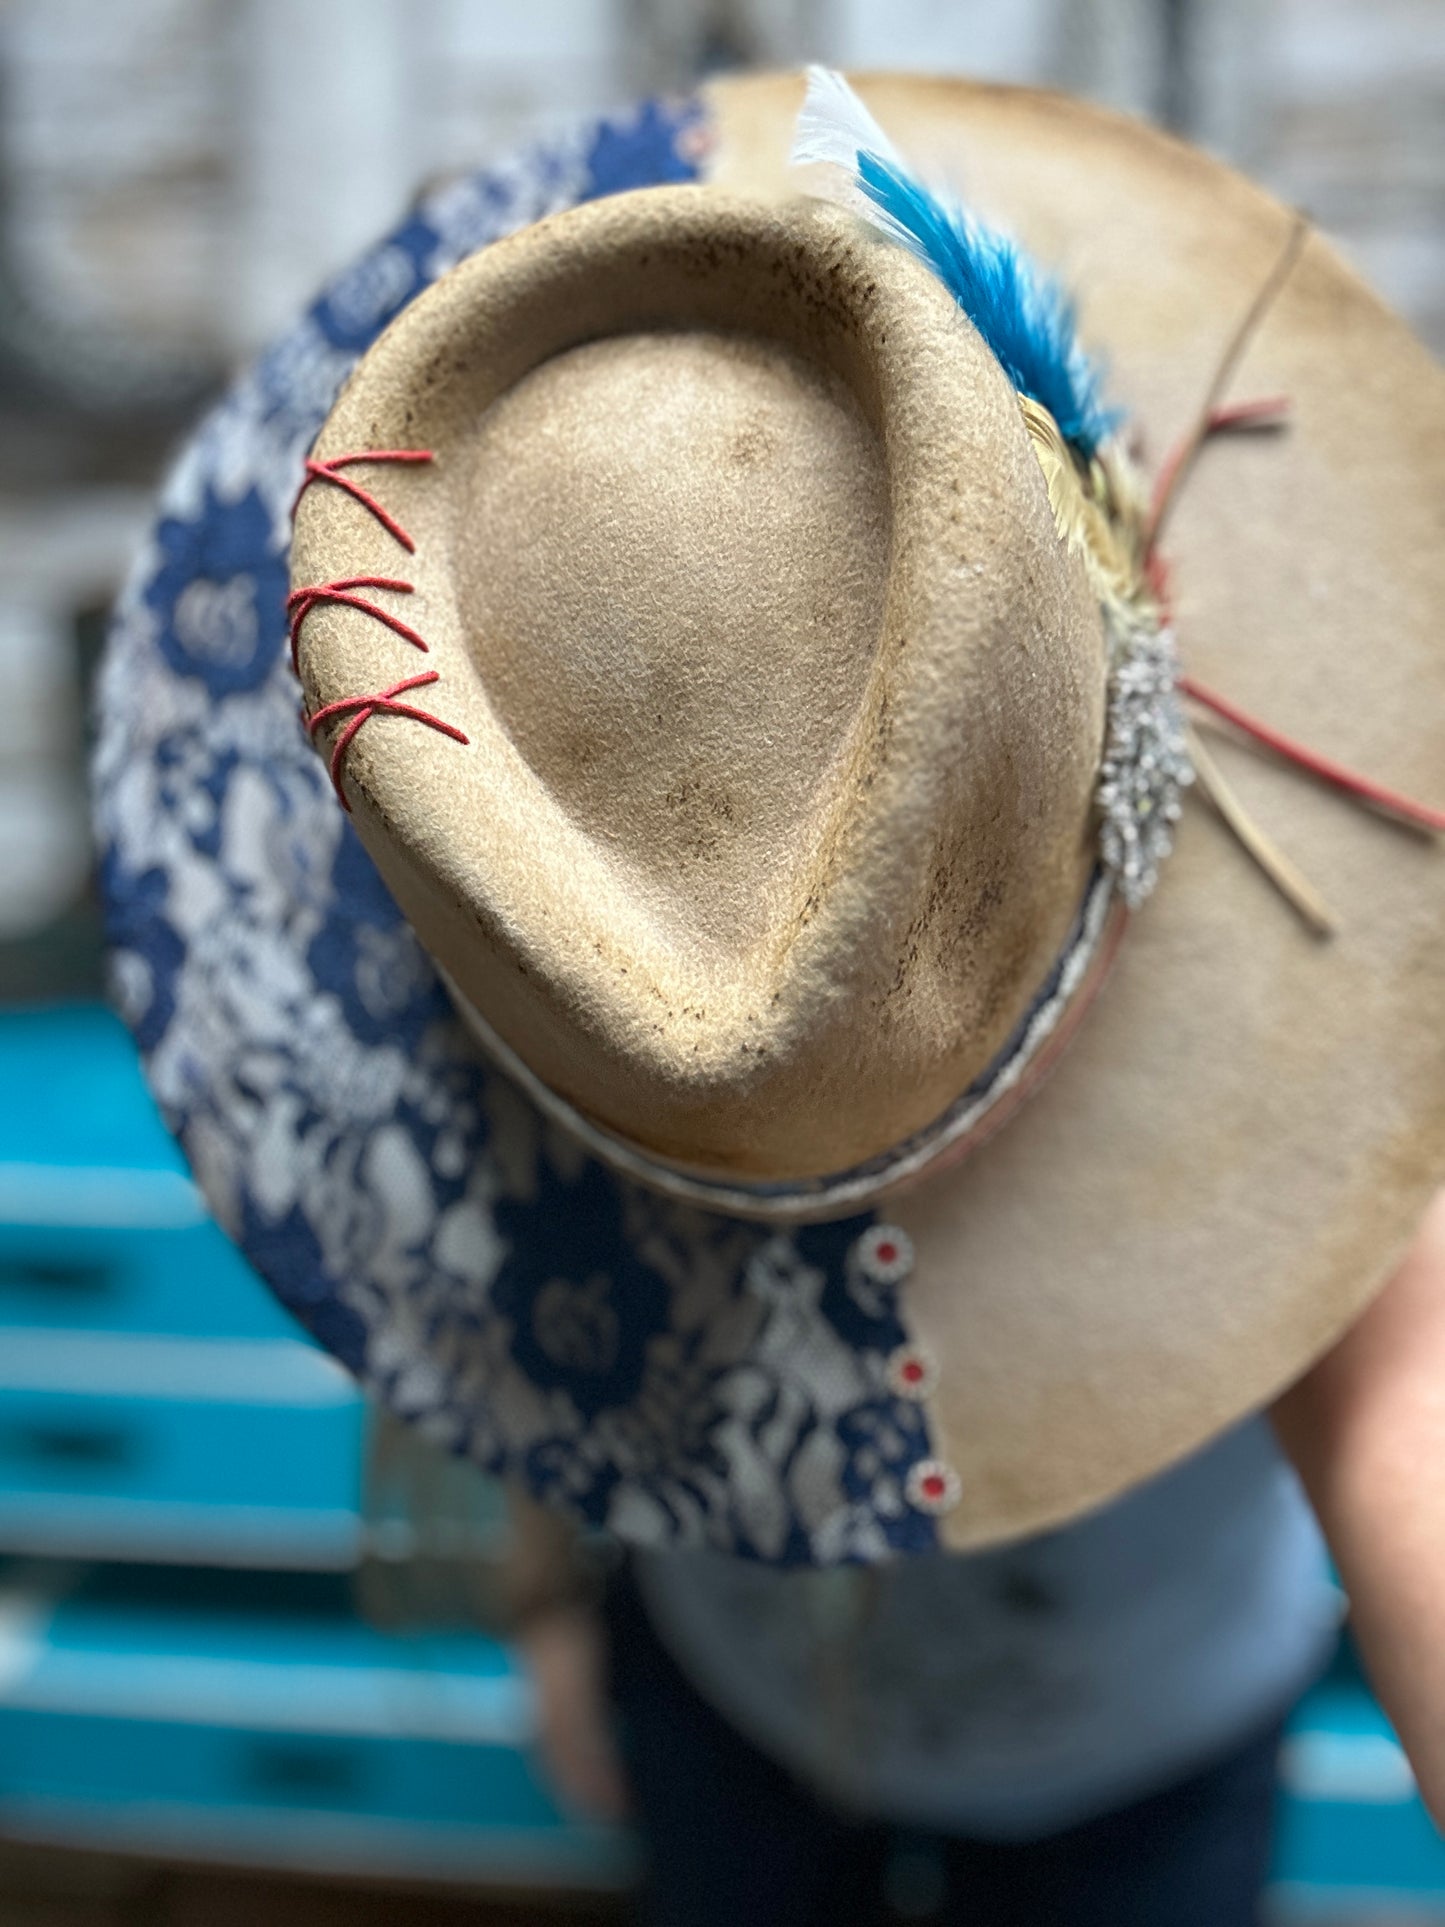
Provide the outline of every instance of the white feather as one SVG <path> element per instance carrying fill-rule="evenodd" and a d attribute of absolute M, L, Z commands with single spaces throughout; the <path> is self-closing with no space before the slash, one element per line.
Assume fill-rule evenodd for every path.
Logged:
<path fill-rule="evenodd" d="M 856 175 L 858 151 L 868 151 L 902 172 L 904 164 L 890 140 L 841 74 L 814 64 L 807 69 L 807 92 L 798 120 L 790 159 L 793 166 L 824 164 L 844 168 L 851 182 Z"/>

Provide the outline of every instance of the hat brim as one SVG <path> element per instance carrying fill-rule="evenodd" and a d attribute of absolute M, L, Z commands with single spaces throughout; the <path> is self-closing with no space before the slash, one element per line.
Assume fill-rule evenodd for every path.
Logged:
<path fill-rule="evenodd" d="M 1268 759 L 1222 744 L 1231 780 L 1258 819 L 1325 893 L 1341 924 L 1333 940 L 1309 935 L 1202 803 L 1192 804 L 1158 895 L 1134 922 L 1113 975 L 1061 1066 L 1019 1117 L 961 1168 L 891 1207 L 918 1250 L 905 1315 L 944 1367 L 930 1413 L 941 1448 L 960 1474 L 961 1501 L 941 1530 L 953 1546 L 977 1545 L 1065 1519 L 1155 1471 L 1282 1390 L 1345 1330 L 1389 1275 L 1445 1168 L 1445 852 Z M 1438 802 L 1445 761 L 1445 380 L 1422 346 L 1314 234 L 1237 371 L 1232 394 L 1288 396 L 1287 429 L 1213 445 L 1190 480 L 1168 534 L 1181 652 L 1190 672 L 1310 744 L 1407 792 Z M 884 78 L 856 83 L 869 108 L 924 172 L 942 176 L 1060 272 L 1078 299 L 1084 344 L 1108 357 L 1111 393 L 1126 406 L 1150 467 L 1192 425 L 1227 342 L 1280 253 L 1292 216 L 1274 200 L 1208 157 L 1150 129 L 1052 94 L 950 81 Z M 780 192 L 802 82 L 772 76 L 715 85 L 712 179 L 734 191 Z"/>
<path fill-rule="evenodd" d="M 354 359 L 418 290 L 468 251 L 575 199 L 691 175 L 701 123 L 687 104 L 591 130 L 526 166 L 444 188 L 344 278 L 238 386 L 182 457 L 119 612 L 103 680 L 96 800 L 119 991 L 163 1106 L 221 1220 L 288 1305 L 389 1404 L 472 1458 L 634 1539 L 686 1538 L 787 1563 L 877 1558 L 935 1543 L 934 1520 L 899 1496 L 936 1448 L 964 1475 L 943 1536 L 970 1545 L 1057 1521 L 1145 1476 L 1274 1393 L 1349 1323 L 1385 1276 L 1445 1166 L 1441 853 L 1263 761 L 1221 749 L 1255 812 L 1334 901 L 1343 933 L 1326 946 L 1305 935 L 1200 807 L 1068 1057 L 1020 1116 L 960 1170 L 896 1207 L 918 1248 L 911 1282 L 863 1289 L 849 1271 L 858 1224 L 816 1227 L 779 1249 L 766 1231 L 669 1208 L 605 1177 L 484 1070 L 341 811 L 299 724 L 285 638 L 287 518 L 308 448 Z M 1404 789 L 1438 798 L 1445 716 L 1437 611 L 1442 606 L 1445 392 L 1433 363 L 1320 242 L 1312 240 L 1240 374 L 1240 391 L 1287 390 L 1296 410 L 1287 434 L 1213 447 L 1190 484 L 1170 536 L 1182 645 L 1195 672 L 1300 736 Z M 861 87 L 882 121 L 1066 276 L 1154 460 L 1193 418 L 1223 344 L 1278 253 L 1285 212 L 1227 171 L 1159 136 L 1059 98 L 951 83 L 891 81 Z M 713 90 L 714 177 L 739 190 L 778 186 L 801 81 L 753 78 Z M 882 1365 L 915 1334 L 943 1366 L 930 1409 L 883 1393 Z"/>

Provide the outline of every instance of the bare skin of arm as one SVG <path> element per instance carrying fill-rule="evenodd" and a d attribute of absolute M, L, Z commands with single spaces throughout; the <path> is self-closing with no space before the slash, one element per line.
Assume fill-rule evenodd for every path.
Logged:
<path fill-rule="evenodd" d="M 577 1536 L 570 1524 L 512 1489 L 508 1495 L 511 1528 L 506 1601 L 513 1623 L 513 1635 L 531 1676 L 536 1706 L 536 1743 L 552 1787 L 569 1810 L 586 1820 L 619 1821 L 628 1810 L 628 1790 L 613 1735 L 607 1695 L 605 1632 L 596 1605 L 578 1585 Z"/>
<path fill-rule="evenodd" d="M 1273 1416 L 1280 1439 L 1293 1460 L 1324 1528 L 1352 1606 L 1352 1623 L 1373 1684 L 1400 1737 L 1436 1823 L 1445 1827 L 1445 1196 L 1438 1193 L 1406 1258 L 1390 1283 L 1345 1338 L 1275 1405 Z"/>
<path fill-rule="evenodd" d="M 547 1610 L 522 1629 L 517 1639 L 532 1679 L 537 1703 L 537 1742 L 551 1785 L 569 1811 L 585 1819 L 615 1823 L 627 1817 L 630 1795 L 612 1731 L 605 1681 L 606 1669 L 605 1636 L 598 1613 L 587 1607 Z"/>

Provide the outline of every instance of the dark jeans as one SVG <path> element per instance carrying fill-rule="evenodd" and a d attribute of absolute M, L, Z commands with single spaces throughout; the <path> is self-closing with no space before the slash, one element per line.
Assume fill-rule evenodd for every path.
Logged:
<path fill-rule="evenodd" d="M 1145 1800 L 1039 1841 L 1007 1844 L 898 1830 L 841 1814 L 741 1737 L 693 1689 L 653 1633 L 633 1587 L 623 1580 L 611 1600 L 613 1690 L 625 1757 L 650 1868 L 642 1912 L 650 1927 L 859 1927 L 907 1920 L 958 1923 L 958 1927 L 1252 1927 L 1270 1853 L 1279 1729 L 1274 1727 L 1208 1769 Z"/>

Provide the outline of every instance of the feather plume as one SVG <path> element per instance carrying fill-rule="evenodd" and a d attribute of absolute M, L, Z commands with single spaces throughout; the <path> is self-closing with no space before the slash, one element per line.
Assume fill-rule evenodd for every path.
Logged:
<path fill-rule="evenodd" d="M 1099 372 L 1078 344 L 1074 305 L 1057 279 L 1045 273 L 1010 236 L 977 222 L 959 203 L 927 189 L 910 173 L 890 141 L 841 75 L 817 67 L 809 69 L 808 88 L 792 153 L 794 165 L 828 164 L 846 170 L 850 200 L 885 234 L 911 251 L 942 280 L 984 339 L 1016 389 L 1049 411 L 1066 441 L 1089 461 L 1120 418 L 1103 404 Z"/>
<path fill-rule="evenodd" d="M 798 118 L 790 158 L 792 166 L 823 164 L 839 167 L 851 178 L 856 175 L 859 154 L 865 152 L 903 172 L 904 160 L 848 82 L 836 71 L 815 65 L 808 67 L 805 99 Z"/>
<path fill-rule="evenodd" d="M 1144 577 L 1142 534 L 1147 505 L 1136 475 L 1117 445 L 1105 450 L 1084 469 L 1065 441 L 1050 411 L 1023 395 L 1020 404 L 1033 449 L 1042 469 L 1058 532 L 1070 554 L 1081 556 L 1097 598 L 1113 611 L 1121 632 L 1129 632 L 1136 619 L 1157 625 L 1158 615 Z"/>

